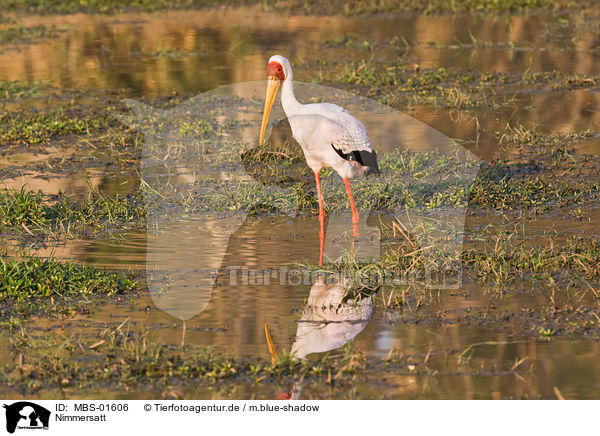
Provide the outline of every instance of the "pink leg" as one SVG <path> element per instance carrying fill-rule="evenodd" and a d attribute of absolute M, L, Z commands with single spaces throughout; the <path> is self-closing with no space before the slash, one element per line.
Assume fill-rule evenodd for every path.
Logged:
<path fill-rule="evenodd" d="M 344 181 L 346 189 L 350 203 L 352 211 L 352 220 L 353 224 L 358 224 L 359 222 L 359 217 L 354 201 L 349 181 L 349 179 L 345 177 Z"/>
<path fill-rule="evenodd" d="M 316 182 L 319 206 L 319 217 L 320 221 L 324 221 L 325 215 L 324 207 L 324 203 L 321 189 L 320 176 L 319 172 L 318 171 L 314 171 Z"/>
<path fill-rule="evenodd" d="M 325 218 L 324 203 L 321 189 L 320 176 L 318 171 L 314 171 L 315 175 L 317 190 L 319 206 L 319 214 L 320 230 L 319 234 L 320 238 L 319 264 L 319 265 L 323 265 L 323 256 L 325 236 Z"/>
<path fill-rule="evenodd" d="M 359 215 L 356 208 L 353 197 L 349 180 L 348 178 L 345 178 L 344 181 L 346 189 L 350 203 L 352 212 L 353 232 L 353 236 L 355 239 L 359 237 L 359 229 L 358 225 L 359 221 Z M 352 254 L 354 251 L 354 240 L 351 249 Z"/>

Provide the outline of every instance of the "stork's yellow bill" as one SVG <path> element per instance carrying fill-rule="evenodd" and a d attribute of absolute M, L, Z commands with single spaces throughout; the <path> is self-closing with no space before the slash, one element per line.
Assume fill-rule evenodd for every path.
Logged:
<path fill-rule="evenodd" d="M 280 62 L 273 61 L 268 63 L 267 68 L 267 88 L 264 109 L 260 133 L 259 145 L 263 145 L 264 136 L 270 113 L 275 101 L 276 96 L 282 81 L 286 79 L 284 69 Z"/>
<path fill-rule="evenodd" d="M 267 83 L 267 87 L 266 96 L 263 115 L 261 126 L 260 133 L 259 145 L 263 146 L 264 135 L 268 121 L 270 113 L 275 101 L 280 84 L 280 80 L 275 77 L 269 77 Z"/>

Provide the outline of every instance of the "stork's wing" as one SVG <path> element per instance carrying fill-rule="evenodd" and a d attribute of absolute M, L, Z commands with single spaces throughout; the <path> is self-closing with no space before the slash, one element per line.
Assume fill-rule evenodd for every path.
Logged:
<path fill-rule="evenodd" d="M 356 151 L 374 152 L 365 127 L 360 121 L 350 114 L 344 109 L 339 106 L 332 104 L 322 104 L 320 108 L 322 112 L 321 115 L 326 116 L 333 123 L 331 142 L 334 147 L 342 153 L 346 155 Z"/>
<path fill-rule="evenodd" d="M 337 120 L 340 126 L 340 127 L 337 131 L 332 144 L 341 151 L 346 154 L 357 151 L 373 152 L 374 151 L 364 126 L 355 118 L 348 114 L 352 119 L 353 122 L 341 123 Z"/>
<path fill-rule="evenodd" d="M 336 153 L 343 159 L 356 161 L 362 165 L 371 167 L 378 173 L 377 159 L 376 154 L 372 146 L 365 128 L 360 121 L 338 106 L 332 104 L 327 106 L 335 106 L 336 111 L 331 110 L 331 112 L 328 116 L 333 126 L 331 130 L 332 134 L 330 141 L 331 145 Z"/>

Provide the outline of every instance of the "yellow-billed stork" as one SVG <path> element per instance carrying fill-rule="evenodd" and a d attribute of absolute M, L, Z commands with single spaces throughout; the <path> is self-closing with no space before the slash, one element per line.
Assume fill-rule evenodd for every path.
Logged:
<path fill-rule="evenodd" d="M 308 166 L 314 171 L 319 205 L 319 217 L 321 225 L 321 238 L 323 242 L 325 213 L 319 173 L 323 167 L 332 167 L 344 181 L 352 212 L 352 221 L 356 229 L 360 219 L 354 201 L 349 181 L 353 177 L 379 173 L 376 153 L 370 142 L 366 129 L 361 122 L 340 106 L 328 103 L 302 104 L 296 99 L 293 89 L 293 75 L 290 61 L 279 55 L 274 55 L 268 60 L 267 71 L 268 84 L 260 133 L 259 145 L 263 145 L 264 135 L 270 114 L 278 91 L 281 86 L 281 102 L 292 131 L 293 137 L 302 147 Z M 320 263 L 322 263 L 322 246 L 321 248 Z"/>

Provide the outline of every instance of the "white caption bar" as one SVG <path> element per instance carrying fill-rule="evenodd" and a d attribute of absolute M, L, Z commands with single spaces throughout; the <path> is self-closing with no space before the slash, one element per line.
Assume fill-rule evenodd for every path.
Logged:
<path fill-rule="evenodd" d="M 0 419 L 0 434 L 31 435 L 75 435 L 79 436 L 136 434 L 151 435 L 223 434 L 258 435 L 355 435 L 394 434 L 487 435 L 526 434 L 580 434 L 598 431 L 597 417 L 598 401 L 326 401 L 200 401 L 168 400 L 104 401 L 72 400 L 57 401 L 33 400 L 1 400 L 5 408 Z"/>

